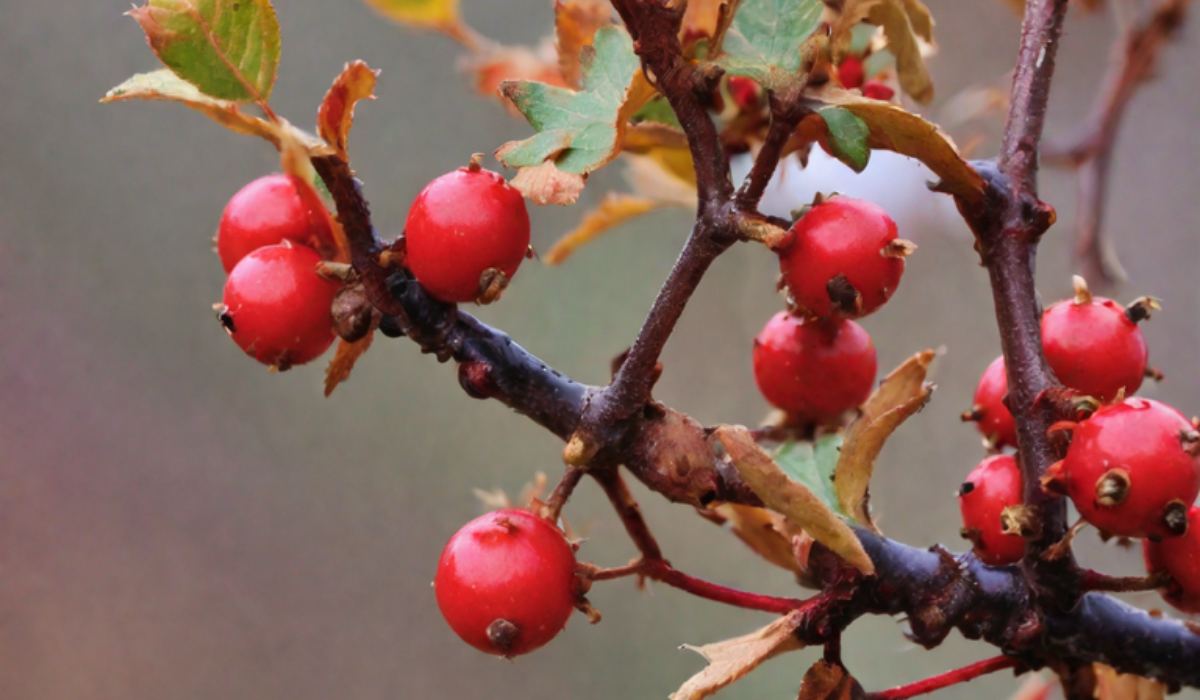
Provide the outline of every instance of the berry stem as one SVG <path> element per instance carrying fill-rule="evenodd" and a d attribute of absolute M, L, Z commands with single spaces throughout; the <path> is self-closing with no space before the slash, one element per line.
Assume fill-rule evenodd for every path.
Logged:
<path fill-rule="evenodd" d="M 955 685 L 968 682 L 983 675 L 1019 666 L 1021 662 L 1015 658 L 1004 656 L 998 656 L 910 684 L 868 694 L 868 700 L 904 700 Z"/>
<path fill-rule="evenodd" d="M 562 509 L 585 473 L 583 469 L 573 466 L 569 466 L 545 503 L 543 509 L 543 516 L 553 521 L 557 521 Z"/>
<path fill-rule="evenodd" d="M 1114 577 L 1088 569 L 1080 571 L 1080 586 L 1085 591 L 1112 592 L 1135 592 L 1155 590 L 1167 585 L 1170 581 L 1170 576 L 1165 571 L 1145 576 L 1133 577 Z"/>
<path fill-rule="evenodd" d="M 633 498 L 624 481 L 616 470 L 611 470 L 594 474 L 622 521 L 628 534 L 646 560 L 663 560 L 663 556 L 660 548 L 641 514 L 640 507 Z"/>
<path fill-rule="evenodd" d="M 639 568 L 640 574 L 691 594 L 708 600 L 742 608 L 780 614 L 784 614 L 803 607 L 810 601 L 764 595 L 743 591 L 711 583 L 692 577 L 673 568 L 665 560 L 643 560 Z"/>

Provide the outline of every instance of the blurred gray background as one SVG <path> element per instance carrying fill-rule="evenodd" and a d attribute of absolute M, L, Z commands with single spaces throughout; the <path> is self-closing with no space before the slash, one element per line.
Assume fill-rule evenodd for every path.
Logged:
<path fill-rule="evenodd" d="M 276 375 L 244 357 L 212 318 L 224 276 L 209 243 L 226 200 L 249 180 L 278 168 L 268 145 L 228 133 L 182 106 L 158 104 L 97 105 L 98 97 L 133 73 L 158 67 L 122 0 L 64 3 L 6 0 L 0 30 L 0 533 L 0 698 L 6 700 L 317 699 L 664 698 L 704 663 L 679 647 L 743 634 L 768 622 L 768 616 L 711 605 L 659 585 L 642 595 L 626 580 L 596 586 L 592 598 L 605 620 L 593 628 L 578 616 L 548 648 L 512 663 L 487 658 L 458 641 L 440 619 L 429 584 L 442 544 L 480 509 L 471 488 L 502 487 L 514 494 L 536 470 L 559 474 L 561 443 L 498 404 L 466 399 L 453 373 L 405 342 L 381 339 L 331 399 L 320 397 L 324 361 Z M 277 0 L 284 54 L 272 103 L 280 114 L 306 126 L 342 63 L 359 57 L 382 71 L 377 102 L 362 105 L 350 146 L 382 231 L 395 233 L 420 186 L 479 152 L 528 134 L 528 126 L 470 92 L 455 65 L 460 50 L 443 37 L 400 30 L 355 1 Z M 974 430 L 958 422 L 980 372 L 999 351 L 987 283 L 963 226 L 939 203 L 913 196 L 904 234 L 921 245 L 893 302 L 866 321 L 885 369 L 924 347 L 945 346 L 934 402 L 888 443 L 872 490 L 885 532 L 908 543 L 960 546 L 955 486 L 983 454 Z M 1200 306 L 1195 165 L 1199 157 L 1196 29 L 1166 53 L 1162 78 L 1139 94 L 1126 119 L 1113 178 L 1108 224 L 1131 280 L 1115 296 L 1159 295 L 1166 309 L 1145 326 L 1155 362 L 1169 378 L 1147 394 L 1200 413 Z M 550 363 L 584 382 L 606 381 L 609 360 L 629 343 L 689 228 L 686 213 L 666 211 L 614 233 L 557 269 L 528 262 L 502 303 L 478 312 Z M 776 309 L 774 256 L 755 246 L 738 246 L 718 262 L 692 303 L 667 351 L 657 397 L 708 422 L 756 422 L 767 410 L 752 384 L 749 340 Z M 997 1 L 932 0 L 941 52 L 931 63 L 941 97 L 978 82 L 1000 81 L 1015 57 L 1019 22 Z M 686 508 L 673 507 L 637 486 L 648 520 L 679 569 L 728 585 L 799 596 L 787 578 Z M 904 641 L 898 621 L 875 617 L 855 625 L 845 640 L 845 661 L 868 689 L 889 687 L 992 655 L 990 648 L 955 638 L 927 653 Z M 1047 131 L 1063 134 L 1085 114 L 1108 55 L 1111 22 L 1072 13 Z M 1051 301 L 1068 293 L 1075 186 L 1071 174 L 1048 171 L 1043 196 L 1061 212 L 1038 261 L 1042 293 Z M 532 43 L 551 28 L 548 0 L 464 1 L 466 19 L 501 42 Z M 565 514 L 589 538 L 580 556 L 609 566 L 624 563 L 634 551 L 597 491 L 586 483 Z M 774 660 L 722 694 L 724 698 L 791 698 L 816 650 Z M 1116 574 L 1138 570 L 1141 554 L 1102 547 L 1086 535 L 1084 561 Z M 536 210 L 534 241 L 543 250 L 583 214 L 579 208 Z M 940 697 L 1007 698 L 1017 683 L 1002 673 Z M 584 208 L 622 181 L 616 168 L 595 177 L 583 197 Z M 875 178 L 881 199 L 904 186 Z"/>

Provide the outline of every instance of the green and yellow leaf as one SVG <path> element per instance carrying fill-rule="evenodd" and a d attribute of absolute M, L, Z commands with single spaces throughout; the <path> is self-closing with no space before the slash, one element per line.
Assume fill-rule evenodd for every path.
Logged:
<path fill-rule="evenodd" d="M 708 664 L 704 669 L 690 678 L 674 693 L 670 695 L 670 700 L 703 700 L 746 675 L 763 662 L 777 655 L 804 647 L 794 634 L 805 619 L 804 610 L 796 610 L 754 632 L 740 637 L 698 647 L 683 645 L 704 657 Z"/>
<path fill-rule="evenodd" d="M 544 262 L 551 265 L 560 264 L 576 250 L 611 229 L 629 220 L 670 204 L 648 198 L 628 194 L 609 192 L 598 207 L 588 212 L 576 228 L 558 240 L 542 257 Z"/>
<path fill-rule="evenodd" d="M 748 77 L 769 89 L 779 91 L 803 82 L 808 69 L 824 41 L 824 35 L 818 31 L 825 6 L 822 0 L 742 0 L 719 46 L 720 55 L 711 57 L 729 74 Z"/>
<path fill-rule="evenodd" d="M 851 111 L 837 107 L 824 107 L 817 112 L 825 123 L 828 135 L 827 141 L 831 154 L 856 172 L 862 172 L 868 163 L 870 154 L 868 142 L 870 132 L 865 122 Z"/>
<path fill-rule="evenodd" d="M 178 102 L 198 111 L 229 129 L 238 133 L 257 136 L 270 141 L 278 147 L 279 141 L 279 127 L 263 119 L 244 113 L 235 102 L 213 98 L 204 94 L 194 85 L 181 79 L 169 69 L 161 69 L 148 73 L 136 74 L 120 85 L 110 90 L 100 102 L 107 103 L 134 100 L 150 100 Z"/>
<path fill-rule="evenodd" d="M 835 513 L 842 516 L 851 516 L 850 512 L 841 508 L 834 484 L 834 473 L 842 446 L 842 435 L 837 433 L 820 436 L 812 442 L 802 441 L 789 441 L 780 446 L 773 457 L 777 465 L 788 477 L 801 484 Z"/>
<path fill-rule="evenodd" d="M 581 52 L 584 47 L 592 45 L 596 31 L 601 27 L 612 24 L 612 4 L 607 0 L 555 0 L 555 37 L 561 74 L 570 87 L 577 89 L 582 87 L 583 73 L 581 61 Z"/>
<path fill-rule="evenodd" d="M 151 47 L 166 66 L 210 97 L 240 103 L 267 102 L 276 78 L 280 49 L 280 31 L 274 10 L 269 0 L 149 0 L 146 4 L 128 12 L 142 26 Z"/>
<path fill-rule="evenodd" d="M 347 147 L 348 135 L 353 123 L 355 104 L 362 99 L 375 99 L 374 89 L 379 71 L 371 70 L 365 62 L 358 60 L 346 65 L 328 90 L 318 111 L 318 134 L 331 145 L 343 160 L 347 160 Z"/>
<path fill-rule="evenodd" d="M 448 28 L 461 26 L 458 0 L 365 0 L 366 4 L 383 16 L 400 24 L 421 29 L 434 29 L 444 31 Z"/>

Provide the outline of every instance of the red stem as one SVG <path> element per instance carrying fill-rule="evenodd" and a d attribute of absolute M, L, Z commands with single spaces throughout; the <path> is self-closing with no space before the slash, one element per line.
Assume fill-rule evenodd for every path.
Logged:
<path fill-rule="evenodd" d="M 672 568 L 668 562 L 661 560 L 645 560 L 640 567 L 640 573 L 650 578 L 705 599 L 742 608 L 780 614 L 786 614 L 802 607 L 811 602 L 799 599 L 776 597 L 747 592 L 711 583 L 690 576 Z"/>
<path fill-rule="evenodd" d="M 868 694 L 868 700 L 901 700 L 929 693 L 958 684 L 968 682 L 986 674 L 1018 666 L 1021 662 L 1013 657 L 998 656 L 958 669 L 954 670 L 910 684 Z"/>

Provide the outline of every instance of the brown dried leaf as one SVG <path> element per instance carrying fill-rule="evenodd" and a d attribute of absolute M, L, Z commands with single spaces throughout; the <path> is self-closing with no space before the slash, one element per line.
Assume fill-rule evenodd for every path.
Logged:
<path fill-rule="evenodd" d="M 588 212 L 576 228 L 558 240 L 541 258 L 546 264 L 556 265 L 562 263 L 577 249 L 597 238 L 602 234 L 628 220 L 669 204 L 651 199 L 627 194 L 609 192 L 598 207 Z"/>
<path fill-rule="evenodd" d="M 816 540 L 867 575 L 874 574 L 874 565 L 850 527 L 805 486 L 787 476 L 767 453 L 759 447 L 748 430 L 742 426 L 719 426 L 713 436 L 722 443 L 739 474 L 766 506 L 780 513 L 801 527 Z"/>
<path fill-rule="evenodd" d="M 876 460 L 886 440 L 903 421 L 921 409 L 929 399 L 934 387 L 924 381 L 928 368 L 936 354 L 932 349 L 913 356 L 887 376 L 862 408 L 860 416 L 847 428 L 835 471 L 833 480 L 840 506 L 844 512 L 875 529 L 866 508 L 867 492 Z"/>
<path fill-rule="evenodd" d="M 720 7 L 729 0 L 688 0 L 681 26 L 681 32 L 684 37 L 692 37 L 703 36 L 711 38 L 716 37 L 718 24 L 720 20 Z"/>
<path fill-rule="evenodd" d="M 871 148 L 889 150 L 918 159 L 933 171 L 941 180 L 939 189 L 976 203 L 983 197 L 984 180 L 960 155 L 952 139 L 937 126 L 891 103 L 866 98 L 857 93 L 830 84 L 807 91 L 806 96 L 821 103 L 839 106 L 853 113 L 865 122 L 869 129 L 868 144 Z M 811 126 L 824 129 L 822 119 L 815 115 L 804 119 L 822 122 Z"/>
<path fill-rule="evenodd" d="M 536 166 L 520 168 L 510 184 L 530 200 L 539 205 L 555 204 L 560 205 L 574 204 L 583 190 L 586 180 L 586 175 L 564 172 L 558 169 L 553 160 L 548 160 Z"/>
<path fill-rule="evenodd" d="M 731 525 L 731 531 L 752 550 L 774 565 L 794 572 L 799 575 L 803 573 L 795 555 L 792 543 L 792 534 L 797 534 L 784 517 L 767 509 L 731 503 L 722 503 L 713 507 L 714 511 Z"/>
<path fill-rule="evenodd" d="M 743 677 L 763 662 L 779 654 L 804 648 L 794 633 L 804 619 L 803 611 L 797 610 L 748 635 L 698 647 L 684 646 L 702 655 L 710 663 L 705 669 L 690 678 L 674 693 L 670 695 L 670 700 L 702 700 Z"/>
<path fill-rule="evenodd" d="M 347 138 L 353 122 L 356 101 L 363 99 L 375 100 L 374 90 L 379 72 L 371 69 L 364 61 L 358 60 L 347 64 L 335 80 L 326 94 L 318 112 L 318 134 L 335 149 L 340 158 L 347 160 Z"/>
<path fill-rule="evenodd" d="M 568 86 L 578 89 L 582 86 L 582 71 L 580 56 L 583 47 L 592 45 L 595 32 L 601 27 L 612 22 L 612 6 L 608 0 L 555 0 L 555 31 L 560 71 Z"/>
<path fill-rule="evenodd" d="M 628 127 L 623 136 L 622 147 L 623 152 L 639 154 L 647 154 L 656 149 L 677 149 L 686 153 L 690 165 L 690 152 L 688 148 L 686 137 L 682 131 L 668 125 L 654 122 L 644 122 Z"/>
<path fill-rule="evenodd" d="M 327 398 L 337 386 L 348 379 L 357 361 L 371 347 L 375 333 L 371 332 L 352 344 L 339 338 L 336 354 L 326 370 L 324 394 Z"/>
<path fill-rule="evenodd" d="M 626 169 L 624 174 L 627 180 L 637 193 L 661 201 L 688 207 L 695 207 L 697 199 L 695 175 L 690 156 L 686 149 L 681 152 L 674 149 L 655 149 L 645 156 L 625 155 Z"/>
<path fill-rule="evenodd" d="M 855 683 L 852 677 L 846 674 L 844 669 L 840 666 L 819 659 L 805 674 L 797 700 L 850 700 L 854 697 Z"/>
<path fill-rule="evenodd" d="M 1093 667 L 1096 678 L 1096 700 L 1163 700 L 1167 689 L 1165 685 L 1153 680 L 1129 674 L 1121 674 L 1111 667 L 1096 662 Z"/>

